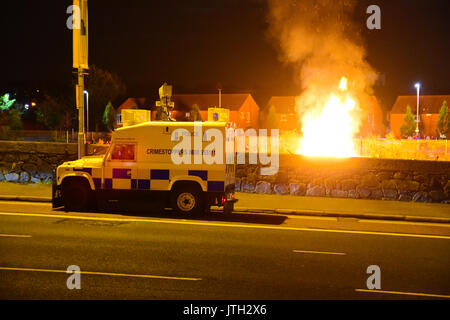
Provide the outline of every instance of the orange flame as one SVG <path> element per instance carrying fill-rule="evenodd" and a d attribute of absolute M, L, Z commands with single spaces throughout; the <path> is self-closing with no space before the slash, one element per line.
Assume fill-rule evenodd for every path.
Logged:
<path fill-rule="evenodd" d="M 358 130 L 358 123 L 352 116 L 352 112 L 356 106 L 356 102 L 347 94 L 344 102 L 341 101 L 340 95 L 331 94 L 329 101 L 321 110 L 312 110 L 306 113 L 302 119 L 302 125 L 303 137 L 300 141 L 299 147 L 296 153 L 308 156 L 337 157 L 352 157 L 357 155 L 353 141 L 354 136 Z M 342 76 L 339 87 L 343 92 L 347 91 L 347 79 Z"/>

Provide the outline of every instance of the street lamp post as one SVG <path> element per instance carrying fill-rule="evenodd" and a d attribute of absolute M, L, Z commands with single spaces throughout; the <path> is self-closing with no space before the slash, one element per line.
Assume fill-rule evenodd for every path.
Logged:
<path fill-rule="evenodd" d="M 77 7 L 78 14 L 74 14 L 71 16 L 72 20 L 71 27 L 73 35 L 73 68 L 77 69 L 78 83 L 76 86 L 76 103 L 78 111 L 78 157 L 82 158 L 86 153 L 85 116 L 84 95 L 84 76 L 88 74 L 89 67 L 88 62 L 88 0 L 74 0 L 73 3 L 74 3 L 73 7 Z M 73 26 L 78 25 L 78 28 Z"/>
<path fill-rule="evenodd" d="M 89 94 L 87 90 L 84 90 L 84 94 L 86 95 L 86 107 L 87 111 L 86 118 L 87 119 L 86 123 L 87 129 L 86 128 L 87 134 L 87 138 L 89 142 Z"/>
<path fill-rule="evenodd" d="M 419 102 L 420 86 L 421 86 L 420 83 L 416 83 L 415 86 L 417 90 L 417 111 L 416 124 L 416 128 L 415 133 L 416 131 L 416 136 L 419 137 Z"/>

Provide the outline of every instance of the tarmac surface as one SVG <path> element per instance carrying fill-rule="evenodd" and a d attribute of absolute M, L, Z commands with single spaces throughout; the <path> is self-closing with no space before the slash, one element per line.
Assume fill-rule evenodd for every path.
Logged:
<path fill-rule="evenodd" d="M 370 219 L 398 220 L 424 222 L 445 223 L 450 223 L 450 204 L 432 203 L 406 202 L 387 200 L 373 200 L 318 197 L 305 197 L 285 195 L 268 195 L 249 193 L 236 193 L 236 197 L 239 201 L 235 205 L 235 212 L 259 212 L 315 216 L 348 217 Z M 0 200 L 36 201 L 51 202 L 51 184 L 23 184 L 2 182 L 0 185 Z"/>

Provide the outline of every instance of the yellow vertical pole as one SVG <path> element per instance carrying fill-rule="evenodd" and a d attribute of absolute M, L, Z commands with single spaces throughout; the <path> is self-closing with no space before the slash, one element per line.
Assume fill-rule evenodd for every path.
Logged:
<path fill-rule="evenodd" d="M 79 121 L 78 136 L 78 158 L 85 156 L 85 144 L 84 121 L 84 76 L 80 67 L 78 70 L 77 100 L 78 114 Z"/>
<path fill-rule="evenodd" d="M 87 74 L 88 66 L 88 13 L 87 0 L 73 0 L 74 7 L 78 7 L 78 16 L 74 15 L 74 19 L 80 19 L 79 23 L 77 23 L 78 27 L 73 29 L 73 68 L 77 69 L 77 73 L 78 83 L 76 87 L 76 100 L 78 112 L 79 125 L 78 128 L 78 157 L 81 158 L 86 154 L 85 125 L 85 118 L 84 111 L 85 113 L 84 102 L 84 75 Z"/>

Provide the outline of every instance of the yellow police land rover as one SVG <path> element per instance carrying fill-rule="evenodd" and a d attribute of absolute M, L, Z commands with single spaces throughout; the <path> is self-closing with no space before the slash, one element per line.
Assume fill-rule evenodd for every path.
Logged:
<path fill-rule="evenodd" d="M 58 167 L 53 185 L 53 208 L 63 206 L 68 211 L 76 211 L 85 210 L 95 206 L 98 199 L 139 198 L 149 202 L 157 199 L 181 214 L 195 214 L 209 211 L 211 206 L 223 207 L 226 213 L 232 212 L 234 204 L 235 168 L 234 164 L 226 164 L 226 131 L 224 122 L 186 122 L 154 121 L 120 128 L 113 132 L 110 147 L 103 156 L 88 156 L 78 160 L 66 162 Z"/>

